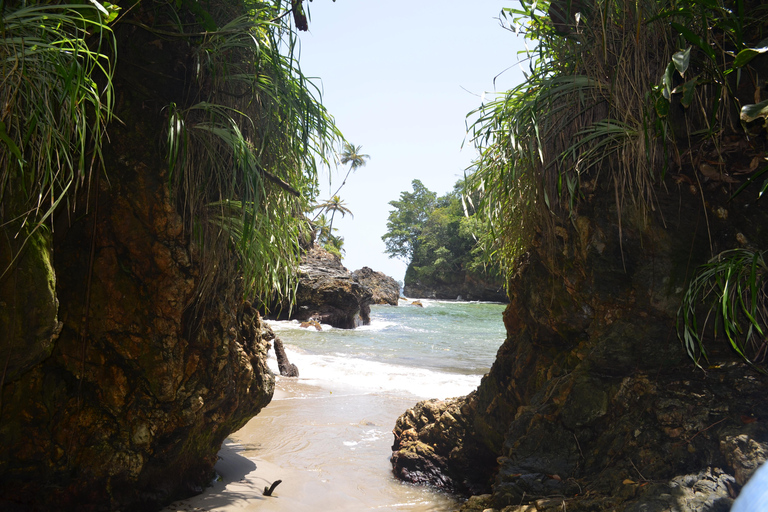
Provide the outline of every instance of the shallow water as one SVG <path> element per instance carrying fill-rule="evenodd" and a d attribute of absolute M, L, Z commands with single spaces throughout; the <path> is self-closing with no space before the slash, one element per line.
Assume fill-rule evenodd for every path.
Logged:
<path fill-rule="evenodd" d="M 394 478 L 389 460 L 393 438 L 391 431 L 399 415 L 420 400 L 464 395 L 475 389 L 484 373 L 488 370 L 505 335 L 501 316 L 504 306 L 499 304 L 422 301 L 426 306 L 373 306 L 371 326 L 345 331 L 324 326 L 322 331 L 300 328 L 298 322 L 269 322 L 284 343 L 289 359 L 299 367 L 300 378 L 277 378 L 277 391 L 272 402 L 243 428 L 231 436 L 227 449 L 220 454 L 223 462 L 238 462 L 252 473 L 235 476 L 239 483 L 215 486 L 193 504 L 180 502 L 167 510 L 251 510 L 284 512 L 397 510 L 442 512 L 458 509 L 458 502 L 450 496 L 425 488 L 402 483 Z M 262 497 L 261 489 L 275 479 L 283 479 L 272 498 Z M 271 352 L 269 365 L 277 374 L 277 364 Z"/>

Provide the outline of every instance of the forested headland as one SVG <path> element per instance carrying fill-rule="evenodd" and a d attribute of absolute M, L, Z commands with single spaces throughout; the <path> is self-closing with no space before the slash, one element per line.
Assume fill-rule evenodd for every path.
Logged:
<path fill-rule="evenodd" d="M 401 192 L 400 198 L 389 203 L 394 209 L 390 211 L 387 226 L 387 232 L 383 238 L 388 256 L 399 258 L 408 263 L 404 281 L 404 294 L 409 297 L 497 301 L 507 301 L 500 266 L 487 258 L 478 242 L 480 234 L 485 227 L 479 220 L 471 197 L 466 196 L 463 179 L 456 183 L 452 191 L 440 197 L 426 188 L 420 180 L 416 179 L 412 181 L 412 191 Z"/>

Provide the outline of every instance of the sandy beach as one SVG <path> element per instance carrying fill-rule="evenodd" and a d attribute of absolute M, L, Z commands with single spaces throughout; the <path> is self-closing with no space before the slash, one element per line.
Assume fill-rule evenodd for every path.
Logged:
<path fill-rule="evenodd" d="M 456 500 L 431 490 L 401 483 L 392 476 L 388 458 L 392 441 L 391 429 L 397 416 L 414 402 L 408 399 L 371 393 L 343 393 L 305 384 L 296 379 L 279 378 L 274 399 L 270 405 L 224 443 L 215 469 L 220 478 L 201 494 L 175 503 L 165 508 L 163 512 L 218 511 L 253 511 L 276 512 L 396 510 L 442 512 L 456 509 Z M 278 479 L 282 480 L 271 497 L 263 496 L 263 488 Z"/>

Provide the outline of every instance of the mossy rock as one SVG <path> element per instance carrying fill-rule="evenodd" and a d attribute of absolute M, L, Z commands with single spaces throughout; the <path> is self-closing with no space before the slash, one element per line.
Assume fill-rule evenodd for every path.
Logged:
<path fill-rule="evenodd" d="M 42 227 L 29 234 L 21 233 L 14 239 L 5 238 L 0 255 L 0 267 L 5 274 L 0 281 L 0 331 L 6 334 L 5 348 L 7 360 L 3 360 L 2 364 L 7 366 L 4 382 L 10 382 L 30 368 L 50 355 L 61 327 L 57 317 L 58 309 L 58 302 L 55 291 L 56 279 L 52 264 L 51 237 L 49 230 Z"/>

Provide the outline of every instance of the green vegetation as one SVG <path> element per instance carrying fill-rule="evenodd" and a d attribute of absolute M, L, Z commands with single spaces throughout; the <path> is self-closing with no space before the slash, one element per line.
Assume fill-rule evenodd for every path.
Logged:
<path fill-rule="evenodd" d="M 328 251 L 341 258 L 343 254 L 343 246 L 344 238 L 333 234 L 337 230 L 333 227 L 333 223 L 336 213 L 340 213 L 343 218 L 347 214 L 353 217 L 351 210 L 347 208 L 344 202 L 338 195 L 334 195 L 331 199 L 323 202 L 315 206 L 314 209 L 319 209 L 320 213 L 313 219 L 313 224 L 315 228 L 315 235 L 318 243 Z M 326 213 L 331 212 L 331 219 L 327 219 Z"/>
<path fill-rule="evenodd" d="M 282 12 L 282 1 L 254 3 L 246 15 L 236 9 L 228 10 L 226 3 L 215 4 L 220 10 L 207 12 L 219 28 L 207 34 L 196 49 L 196 59 L 201 63 L 192 86 L 201 101 L 184 109 L 171 104 L 168 131 L 169 159 L 172 185 L 184 207 L 189 230 L 198 233 L 198 241 L 204 249 L 202 261 L 205 268 L 229 268 L 245 275 L 246 295 L 259 301 L 269 290 L 279 296 L 290 295 L 293 290 L 293 277 L 299 256 L 298 239 L 306 224 L 302 212 L 306 211 L 316 187 L 316 159 L 325 159 L 324 150 L 329 141 L 340 136 L 327 113 L 316 98 L 313 86 L 301 74 L 294 56 L 295 36 Z M 208 278 L 200 287 L 201 297 L 216 287 L 218 280 L 233 278 L 225 272 L 204 272 Z M 223 265 L 222 258 L 228 258 L 227 244 L 233 246 L 239 254 L 234 265 Z"/>
<path fill-rule="evenodd" d="M 768 10 L 762 3 L 743 0 L 642 0 L 630 3 L 617 0 L 563 0 L 539 1 L 521 0 L 521 8 L 505 8 L 501 15 L 508 28 L 521 33 L 530 41 L 528 81 L 473 111 L 472 138 L 478 150 L 477 171 L 468 178 L 469 188 L 479 196 L 478 209 L 488 223 L 481 240 L 487 254 L 497 257 L 506 274 L 513 272 L 517 258 L 529 249 L 535 236 L 548 248 L 557 245 L 556 227 L 566 225 L 577 215 L 580 203 L 597 189 L 613 191 L 619 231 L 632 210 L 634 218 L 645 219 L 652 214 L 655 191 L 663 185 L 671 162 L 699 167 L 692 154 L 678 152 L 678 141 L 689 147 L 704 140 L 720 149 L 728 134 L 764 135 L 764 122 L 768 115 L 767 101 L 759 96 L 759 70 L 754 59 L 768 51 Z M 729 339 L 738 332 L 744 338 L 733 346 L 746 358 L 745 342 L 768 329 L 753 300 L 736 308 L 737 297 L 753 297 L 757 272 L 732 271 L 727 275 L 752 281 L 736 288 L 740 293 L 722 290 L 732 305 L 714 308 Z M 681 308 L 682 336 L 693 359 L 703 347 L 694 312 L 700 300 L 713 300 L 702 284 L 723 275 L 711 265 L 703 268 Z M 734 314 L 749 317 L 749 331 L 742 334 Z M 716 262 L 733 261 L 729 255 L 714 256 Z M 740 88 L 756 91 L 754 95 L 739 94 Z"/>
<path fill-rule="evenodd" d="M 343 218 L 347 214 L 353 217 L 352 213 L 338 194 L 345 184 L 351 173 L 364 166 L 371 156 L 361 153 L 362 146 L 356 146 L 344 140 L 339 158 L 341 164 L 351 164 L 341 184 L 330 199 L 324 201 L 312 207 L 312 210 L 320 210 L 312 220 L 317 240 L 322 247 L 342 259 L 344 252 L 343 246 L 344 238 L 333 233 L 338 230 L 332 227 L 336 213 L 340 213 Z M 331 217 L 328 221 L 326 214 L 331 211 Z"/>
<path fill-rule="evenodd" d="M 186 228 L 199 248 L 202 281 L 197 292 L 200 304 L 222 283 L 229 282 L 234 275 L 244 275 L 244 294 L 259 301 L 271 295 L 291 296 L 299 256 L 298 235 L 308 228 L 304 214 L 317 192 L 317 162 L 327 162 L 327 149 L 342 138 L 320 101 L 318 89 L 301 74 L 295 57 L 296 37 L 290 22 L 291 1 L 238 1 L 207 3 L 186 0 L 152 5 L 152 16 L 115 20 L 116 8 L 108 3 L 21 6 L 3 1 L 0 102 L 4 106 L 0 116 L 0 222 L 7 238 L 23 237 L 46 221 L 57 207 L 74 209 L 98 171 L 110 175 L 100 159 L 104 136 L 113 113 L 112 73 L 120 53 L 108 24 L 129 23 L 173 41 L 186 44 L 196 65 L 183 87 L 188 104 L 167 104 L 167 151 L 169 184 L 185 221 Z M 154 27 L 143 23 L 151 18 Z"/>
<path fill-rule="evenodd" d="M 49 219 L 56 208 L 70 201 L 73 209 L 79 193 L 89 191 L 92 177 L 101 160 L 100 147 L 107 125 L 112 119 L 114 101 L 112 87 L 115 41 L 108 24 L 113 20 L 116 8 L 109 4 L 18 5 L 14 8 L 3 4 L 0 44 L 0 194 L 0 223 L 16 259 L 30 235 Z M 0 275 L 5 275 L 11 266 L 0 269 Z"/>
<path fill-rule="evenodd" d="M 385 243 L 385 251 L 391 257 L 398 257 L 409 264 L 405 277 L 405 287 L 416 284 L 431 289 L 463 284 L 467 279 L 500 284 L 500 278 L 497 268 L 486 264 L 482 253 L 477 246 L 476 233 L 481 226 L 473 211 L 467 209 L 467 202 L 463 200 L 463 180 L 457 183 L 452 192 L 438 198 L 435 192 L 430 191 L 418 180 L 412 180 L 413 192 L 401 192 L 399 200 L 394 200 L 389 203 L 395 209 L 390 211 L 387 227 L 388 231 L 382 238 Z"/>
<path fill-rule="evenodd" d="M 682 336 L 688 353 L 698 364 L 698 354 L 707 359 L 707 352 L 700 333 L 705 330 L 707 322 L 712 322 L 715 335 L 722 333 L 736 352 L 748 361 L 764 357 L 768 344 L 766 336 L 768 321 L 766 286 L 768 275 L 768 268 L 762 252 L 742 249 L 725 251 L 699 269 L 684 297 L 680 312 Z M 696 307 L 701 302 L 708 302 L 710 306 L 702 326 L 698 326 Z"/>

